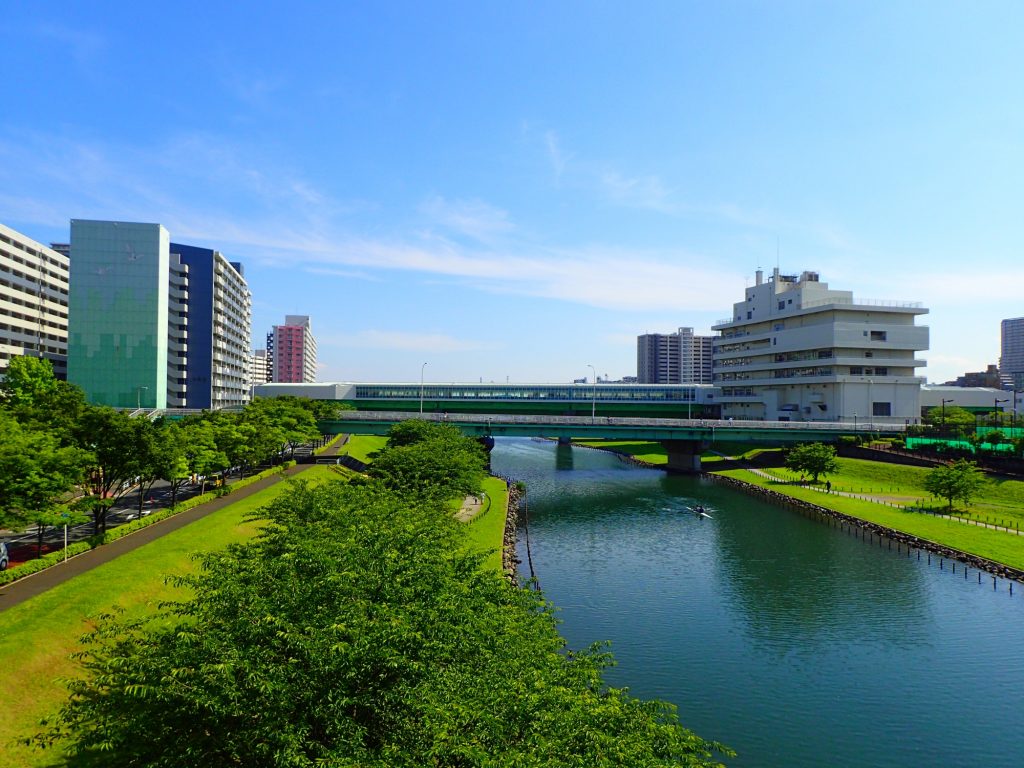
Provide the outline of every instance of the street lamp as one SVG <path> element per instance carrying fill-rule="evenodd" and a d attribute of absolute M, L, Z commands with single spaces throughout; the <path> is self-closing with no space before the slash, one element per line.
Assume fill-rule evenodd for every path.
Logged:
<path fill-rule="evenodd" d="M 422 417 L 423 412 L 424 396 L 424 378 L 425 368 L 428 362 L 424 362 L 421 367 L 420 397 L 420 405 L 419 412 Z"/>
<path fill-rule="evenodd" d="M 141 391 L 148 390 L 148 386 L 136 386 L 137 392 L 137 410 L 141 410 Z"/>
<path fill-rule="evenodd" d="M 1008 402 L 1008 399 L 1002 399 L 994 398 L 993 423 L 994 426 L 998 426 L 999 421 L 997 421 L 998 409 L 998 404 Z"/>
<path fill-rule="evenodd" d="M 592 423 L 596 422 L 596 398 L 597 380 L 596 369 L 593 365 L 589 364 L 588 365 L 592 370 L 594 374 L 594 379 L 592 395 Z"/>
<path fill-rule="evenodd" d="M 945 405 L 948 403 L 952 403 L 955 401 L 952 399 L 941 399 L 941 425 L 943 433 L 945 432 Z"/>

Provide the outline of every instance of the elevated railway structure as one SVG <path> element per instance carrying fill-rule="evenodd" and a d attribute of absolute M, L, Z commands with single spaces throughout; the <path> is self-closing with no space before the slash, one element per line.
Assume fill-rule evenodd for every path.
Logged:
<path fill-rule="evenodd" d="M 384 435 L 395 423 L 414 418 L 453 424 L 465 435 L 481 438 L 508 436 L 544 437 L 566 441 L 572 438 L 657 441 L 666 447 L 669 470 L 694 472 L 700 470 L 700 453 L 718 440 L 778 445 L 812 442 L 836 442 L 842 435 L 865 434 L 884 436 L 903 436 L 905 425 L 861 423 L 739 421 L 715 419 L 682 419 L 608 416 L 564 416 L 509 414 L 439 413 L 413 414 L 403 411 L 348 411 L 339 418 L 318 422 L 323 434 L 353 433 Z"/>

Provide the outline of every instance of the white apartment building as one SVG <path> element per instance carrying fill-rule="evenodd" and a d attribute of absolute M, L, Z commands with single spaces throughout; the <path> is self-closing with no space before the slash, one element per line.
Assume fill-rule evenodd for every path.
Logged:
<path fill-rule="evenodd" d="M 692 327 L 680 327 L 676 333 L 666 334 L 644 334 L 637 337 L 637 379 L 640 384 L 685 384 L 689 383 L 710 384 L 712 380 L 712 349 L 714 337 L 695 335 Z"/>
<path fill-rule="evenodd" d="M 0 224 L 0 378 L 5 373 L 11 357 L 25 355 L 45 357 L 50 360 L 58 378 L 65 379 L 67 370 L 69 276 L 69 261 L 68 256 L 39 243 L 14 230 Z"/>
<path fill-rule="evenodd" d="M 919 303 L 855 299 L 850 291 L 830 290 L 813 271 L 799 275 L 781 275 L 777 267 L 767 282 L 759 269 L 754 286 L 746 288 L 745 300 L 734 305 L 733 316 L 712 326 L 719 333 L 713 352 L 714 385 L 721 387 L 720 401 L 724 418 L 782 421 L 829 421 L 891 423 L 917 423 L 920 418 L 920 391 L 924 380 L 914 370 L 927 364 L 914 353 L 928 349 L 928 327 L 915 325 L 915 317 L 928 312 Z"/>

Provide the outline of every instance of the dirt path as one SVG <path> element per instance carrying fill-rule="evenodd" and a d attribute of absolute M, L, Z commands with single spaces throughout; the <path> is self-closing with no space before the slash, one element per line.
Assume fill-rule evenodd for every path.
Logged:
<path fill-rule="evenodd" d="M 10 608 L 90 570 L 149 543 L 208 515 L 275 484 L 299 474 L 313 464 L 302 464 L 290 468 L 281 473 L 264 478 L 229 494 L 180 513 L 109 543 L 71 558 L 66 562 L 25 577 L 0 588 L 0 611 Z M 321 456 L 335 455 L 341 446 L 340 442 L 326 451 Z"/>

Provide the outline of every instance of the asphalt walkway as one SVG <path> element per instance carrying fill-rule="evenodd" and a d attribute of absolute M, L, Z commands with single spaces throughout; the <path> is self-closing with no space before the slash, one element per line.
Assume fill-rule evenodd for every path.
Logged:
<path fill-rule="evenodd" d="M 25 577 L 0 588 L 0 612 L 32 598 L 79 575 L 149 543 L 268 487 L 299 474 L 313 464 L 300 464 L 274 475 L 264 478 L 231 493 L 175 515 L 111 542 L 71 558 L 66 562 Z M 335 456 L 343 441 L 339 441 L 319 456 Z"/>

